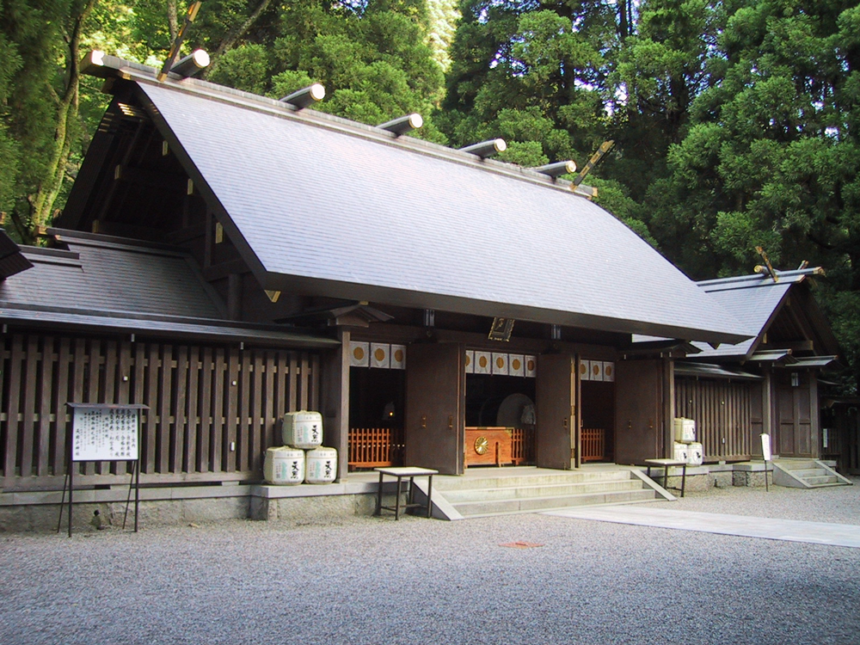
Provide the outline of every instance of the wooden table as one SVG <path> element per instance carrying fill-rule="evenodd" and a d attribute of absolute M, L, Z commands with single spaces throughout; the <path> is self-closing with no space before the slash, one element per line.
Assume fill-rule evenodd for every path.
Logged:
<path fill-rule="evenodd" d="M 395 511 L 395 520 L 399 520 L 400 508 L 422 507 L 425 505 L 414 502 L 414 478 L 418 476 L 428 476 L 428 485 L 426 511 L 426 517 L 430 518 L 432 509 L 432 477 L 439 471 L 431 469 L 405 466 L 407 467 L 379 467 L 374 469 L 379 473 L 379 485 L 378 489 L 376 515 L 381 515 L 382 509 Z M 395 506 L 382 506 L 383 477 L 386 475 L 396 477 L 397 481 L 396 500 Z M 408 501 L 402 506 L 400 502 L 401 490 L 401 483 L 404 478 L 409 478 Z"/>
<path fill-rule="evenodd" d="M 673 459 L 647 459 L 643 461 L 647 467 L 647 476 L 651 478 L 651 470 L 652 466 L 657 467 L 663 467 L 663 488 L 667 489 L 666 482 L 667 484 L 668 471 L 670 467 L 682 467 L 682 478 L 681 497 L 684 497 L 685 491 L 686 472 L 687 462 Z"/>

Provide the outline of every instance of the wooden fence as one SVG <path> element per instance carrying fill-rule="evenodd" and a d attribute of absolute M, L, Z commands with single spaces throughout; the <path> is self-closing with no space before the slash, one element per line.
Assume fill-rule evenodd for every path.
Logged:
<path fill-rule="evenodd" d="M 582 429 L 581 434 L 582 458 L 582 462 L 595 461 L 601 461 L 605 459 L 605 431 L 602 429 Z"/>
<path fill-rule="evenodd" d="M 402 466 L 404 446 L 403 428 L 350 428 L 348 436 L 348 465 L 350 469 L 395 466 Z"/>
<path fill-rule="evenodd" d="M 16 486 L 54 485 L 66 471 L 66 437 L 71 428 L 71 417 L 65 403 L 136 403 L 148 406 L 141 423 L 141 463 L 142 482 L 212 481 L 261 477 L 264 450 L 280 443 L 278 421 L 286 411 L 319 408 L 319 356 L 284 350 L 240 350 L 236 348 L 120 341 L 35 334 L 17 334 L 0 337 L 0 467 L 8 485 L 10 478 L 18 478 Z M 76 483 L 112 483 L 120 474 L 125 482 L 131 465 L 124 462 L 88 463 L 76 464 Z"/>
<path fill-rule="evenodd" d="M 675 416 L 693 419 L 696 423 L 696 441 L 702 443 L 705 461 L 750 459 L 751 437 L 757 438 L 762 431 L 762 417 L 753 413 L 761 407 L 761 385 L 757 383 L 735 382 L 724 380 L 698 380 L 679 377 L 676 381 L 676 395 Z"/>

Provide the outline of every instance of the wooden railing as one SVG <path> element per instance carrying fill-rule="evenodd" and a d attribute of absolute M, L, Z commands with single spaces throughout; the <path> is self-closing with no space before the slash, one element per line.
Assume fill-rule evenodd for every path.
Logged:
<path fill-rule="evenodd" d="M 533 427 L 527 428 L 518 428 L 511 428 L 511 455 L 514 463 L 518 465 L 530 463 L 534 463 L 534 431 Z"/>
<path fill-rule="evenodd" d="M 395 466 L 402 465 L 404 445 L 402 428 L 350 428 L 348 436 L 348 465 L 350 469 Z"/>
<path fill-rule="evenodd" d="M 582 462 L 593 461 L 600 461 L 605 459 L 605 431 L 602 429 L 582 429 L 581 435 L 582 453 Z"/>

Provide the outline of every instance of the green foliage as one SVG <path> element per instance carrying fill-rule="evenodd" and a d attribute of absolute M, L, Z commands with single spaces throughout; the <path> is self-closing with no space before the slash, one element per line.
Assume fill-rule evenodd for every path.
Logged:
<path fill-rule="evenodd" d="M 256 94 L 262 94 L 270 87 L 269 59 L 265 47 L 259 44 L 248 43 L 227 51 L 222 56 L 219 65 L 208 78 L 213 82 Z"/>
<path fill-rule="evenodd" d="M 277 98 L 317 81 L 326 87 L 327 99 L 314 108 L 373 125 L 415 111 L 426 118 L 418 136 L 457 147 L 500 136 L 509 144 L 500 159 L 527 167 L 570 158 L 583 165 L 603 140 L 614 139 L 616 146 L 586 180 L 599 189 L 598 201 L 696 279 L 749 272 L 758 259 L 754 246 L 763 246 L 776 266 L 789 269 L 804 260 L 827 267 L 830 276 L 817 293 L 832 321 L 856 376 L 860 378 L 860 153 L 860 4 L 845 0 L 487 0 L 206 0 L 182 51 L 203 47 L 214 56 L 208 80 Z M 0 14 L 0 209 L 11 213 L 26 234 L 37 203 L 61 207 L 68 181 L 56 188 L 56 165 L 71 180 L 105 104 L 97 79 L 84 79 L 72 89 L 67 39 L 87 0 L 2 0 Z M 189 0 L 99 0 L 84 24 L 80 45 L 156 66 L 166 57 L 177 19 L 180 24 Z M 69 111 L 63 108 L 63 96 L 72 98 Z"/>

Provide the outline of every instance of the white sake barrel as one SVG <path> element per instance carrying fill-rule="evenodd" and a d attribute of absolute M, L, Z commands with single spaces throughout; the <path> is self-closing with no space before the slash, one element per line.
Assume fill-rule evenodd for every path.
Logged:
<path fill-rule="evenodd" d="M 323 439 L 323 427 L 321 413 L 313 411 L 299 411 L 285 414 L 282 425 L 282 435 L 284 444 L 306 450 L 321 446 Z"/>
<path fill-rule="evenodd" d="M 334 482 L 337 475 L 337 450 L 333 448 L 321 447 L 307 451 L 306 456 L 306 471 L 305 482 L 311 484 L 325 484 Z"/>
<path fill-rule="evenodd" d="M 277 485 L 295 485 L 300 484 L 304 481 L 305 471 L 305 451 L 288 446 L 269 448 L 266 452 L 264 463 L 264 477 L 267 482 Z"/>
<path fill-rule="evenodd" d="M 674 454 L 673 456 L 676 461 L 682 461 L 689 462 L 689 451 L 688 444 L 678 442 L 674 442 Z"/>
<path fill-rule="evenodd" d="M 701 465 L 703 462 L 703 445 L 698 442 L 693 442 L 688 445 L 688 459 L 687 461 L 688 465 Z"/>

